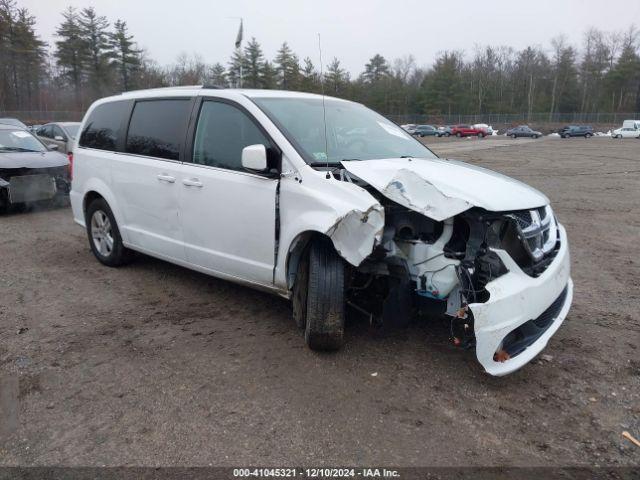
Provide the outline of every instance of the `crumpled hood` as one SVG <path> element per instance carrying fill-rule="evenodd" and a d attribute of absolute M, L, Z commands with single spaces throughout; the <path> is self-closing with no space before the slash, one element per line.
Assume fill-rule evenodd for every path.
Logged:
<path fill-rule="evenodd" d="M 388 198 L 437 221 L 442 221 L 475 206 L 491 211 L 504 211 L 528 209 L 540 207 L 549 203 L 548 198 L 537 190 L 519 181 L 495 172 L 459 161 L 442 159 L 420 159 L 399 158 L 394 159 L 341 162 L 346 170 L 366 182 Z"/>
<path fill-rule="evenodd" d="M 58 152 L 51 151 L 45 152 L 0 152 L 0 169 L 23 168 L 47 168 L 63 166 L 67 166 L 69 162 L 66 156 Z"/>

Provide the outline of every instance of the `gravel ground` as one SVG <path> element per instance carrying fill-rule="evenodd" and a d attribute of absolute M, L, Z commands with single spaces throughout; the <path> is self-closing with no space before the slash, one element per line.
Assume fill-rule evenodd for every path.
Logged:
<path fill-rule="evenodd" d="M 640 465 L 640 449 L 620 436 L 625 429 L 640 438 L 640 291 L 638 245 L 640 237 L 640 142 L 632 140 L 582 139 L 500 140 L 429 139 L 429 145 L 443 156 L 462 159 L 517 177 L 547 193 L 571 240 L 575 295 L 573 309 L 541 358 L 508 377 L 492 378 L 482 372 L 473 353 L 451 346 L 444 323 L 421 321 L 407 329 L 381 335 L 356 319 L 347 325 L 347 347 L 335 354 L 318 354 L 307 349 L 291 318 L 287 301 L 143 256 L 125 269 L 103 268 L 91 255 L 84 231 L 73 223 L 69 208 L 0 216 L 0 408 L 5 416 L 0 425 L 0 465 L 261 465 L 530 466 L 553 465 Z M 10 404 L 11 388 L 18 389 L 18 405 Z"/>

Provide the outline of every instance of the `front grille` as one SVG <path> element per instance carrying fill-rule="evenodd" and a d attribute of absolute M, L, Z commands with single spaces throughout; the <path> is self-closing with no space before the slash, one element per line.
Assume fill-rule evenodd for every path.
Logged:
<path fill-rule="evenodd" d="M 560 239 L 557 224 L 550 207 L 546 206 L 537 209 L 509 212 L 506 217 L 511 220 L 515 230 L 514 232 L 503 236 L 504 247 L 524 271 L 530 275 L 536 277 L 542 273 L 554 259 L 560 247 Z"/>
<path fill-rule="evenodd" d="M 508 334 L 503 341 L 502 347 L 509 355 L 512 358 L 523 352 L 529 346 L 539 339 L 548 329 L 558 317 L 559 314 L 565 304 L 568 293 L 568 285 L 556 299 L 540 316 L 535 319 L 530 320 L 520 326 Z"/>

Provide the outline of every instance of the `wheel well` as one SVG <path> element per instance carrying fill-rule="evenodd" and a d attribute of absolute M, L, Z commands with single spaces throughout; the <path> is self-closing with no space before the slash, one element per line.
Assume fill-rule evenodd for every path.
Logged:
<path fill-rule="evenodd" d="M 321 239 L 326 240 L 333 246 L 332 240 L 326 235 L 317 231 L 306 231 L 301 233 L 291 242 L 287 256 L 285 267 L 286 271 L 287 288 L 292 289 L 295 283 L 299 262 L 307 248 L 307 247 L 312 241 Z"/>
<path fill-rule="evenodd" d="M 93 201 L 97 199 L 104 198 L 103 196 L 98 193 L 94 191 L 89 191 L 85 196 L 83 202 L 83 213 L 86 217 L 86 211 L 88 207 Z M 86 222 L 86 218 L 85 219 Z"/>

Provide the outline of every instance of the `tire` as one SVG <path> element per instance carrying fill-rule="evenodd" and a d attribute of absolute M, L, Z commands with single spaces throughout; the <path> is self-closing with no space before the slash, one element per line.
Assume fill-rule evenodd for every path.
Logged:
<path fill-rule="evenodd" d="M 445 135 L 445 137 L 449 137 L 450 135 L 450 134 L 448 131 Z"/>
<path fill-rule="evenodd" d="M 566 134 L 561 137 L 566 139 L 570 137 L 568 134 Z"/>
<path fill-rule="evenodd" d="M 459 132 L 457 132 L 456 135 L 456 137 L 461 138 L 462 136 L 463 135 Z"/>
<path fill-rule="evenodd" d="M 533 139 L 536 139 L 540 136 L 537 135 L 533 135 Z"/>
<path fill-rule="evenodd" d="M 485 134 L 484 136 L 484 132 L 483 134 L 482 132 L 477 134 L 478 138 L 484 138 Z"/>
<path fill-rule="evenodd" d="M 101 198 L 97 198 L 90 203 L 86 210 L 85 220 L 88 238 L 91 250 L 96 258 L 103 264 L 110 267 L 118 267 L 130 262 L 133 252 L 125 247 L 123 244 L 116 221 L 110 208 L 106 201 Z"/>
<path fill-rule="evenodd" d="M 306 343 L 312 350 L 331 351 L 340 349 L 344 340 L 345 300 L 344 296 L 345 284 L 345 264 L 335 251 L 330 241 L 323 239 L 313 242 L 303 257 L 298 267 L 298 273 L 293 291 L 294 317 L 299 328 L 303 329 Z"/>
<path fill-rule="evenodd" d="M 592 134 L 588 133 L 586 135 L 585 133 L 585 138 L 587 139 L 592 137 Z"/>
<path fill-rule="evenodd" d="M 510 137 L 515 140 L 517 137 L 517 135 L 516 134 L 512 134 Z"/>

